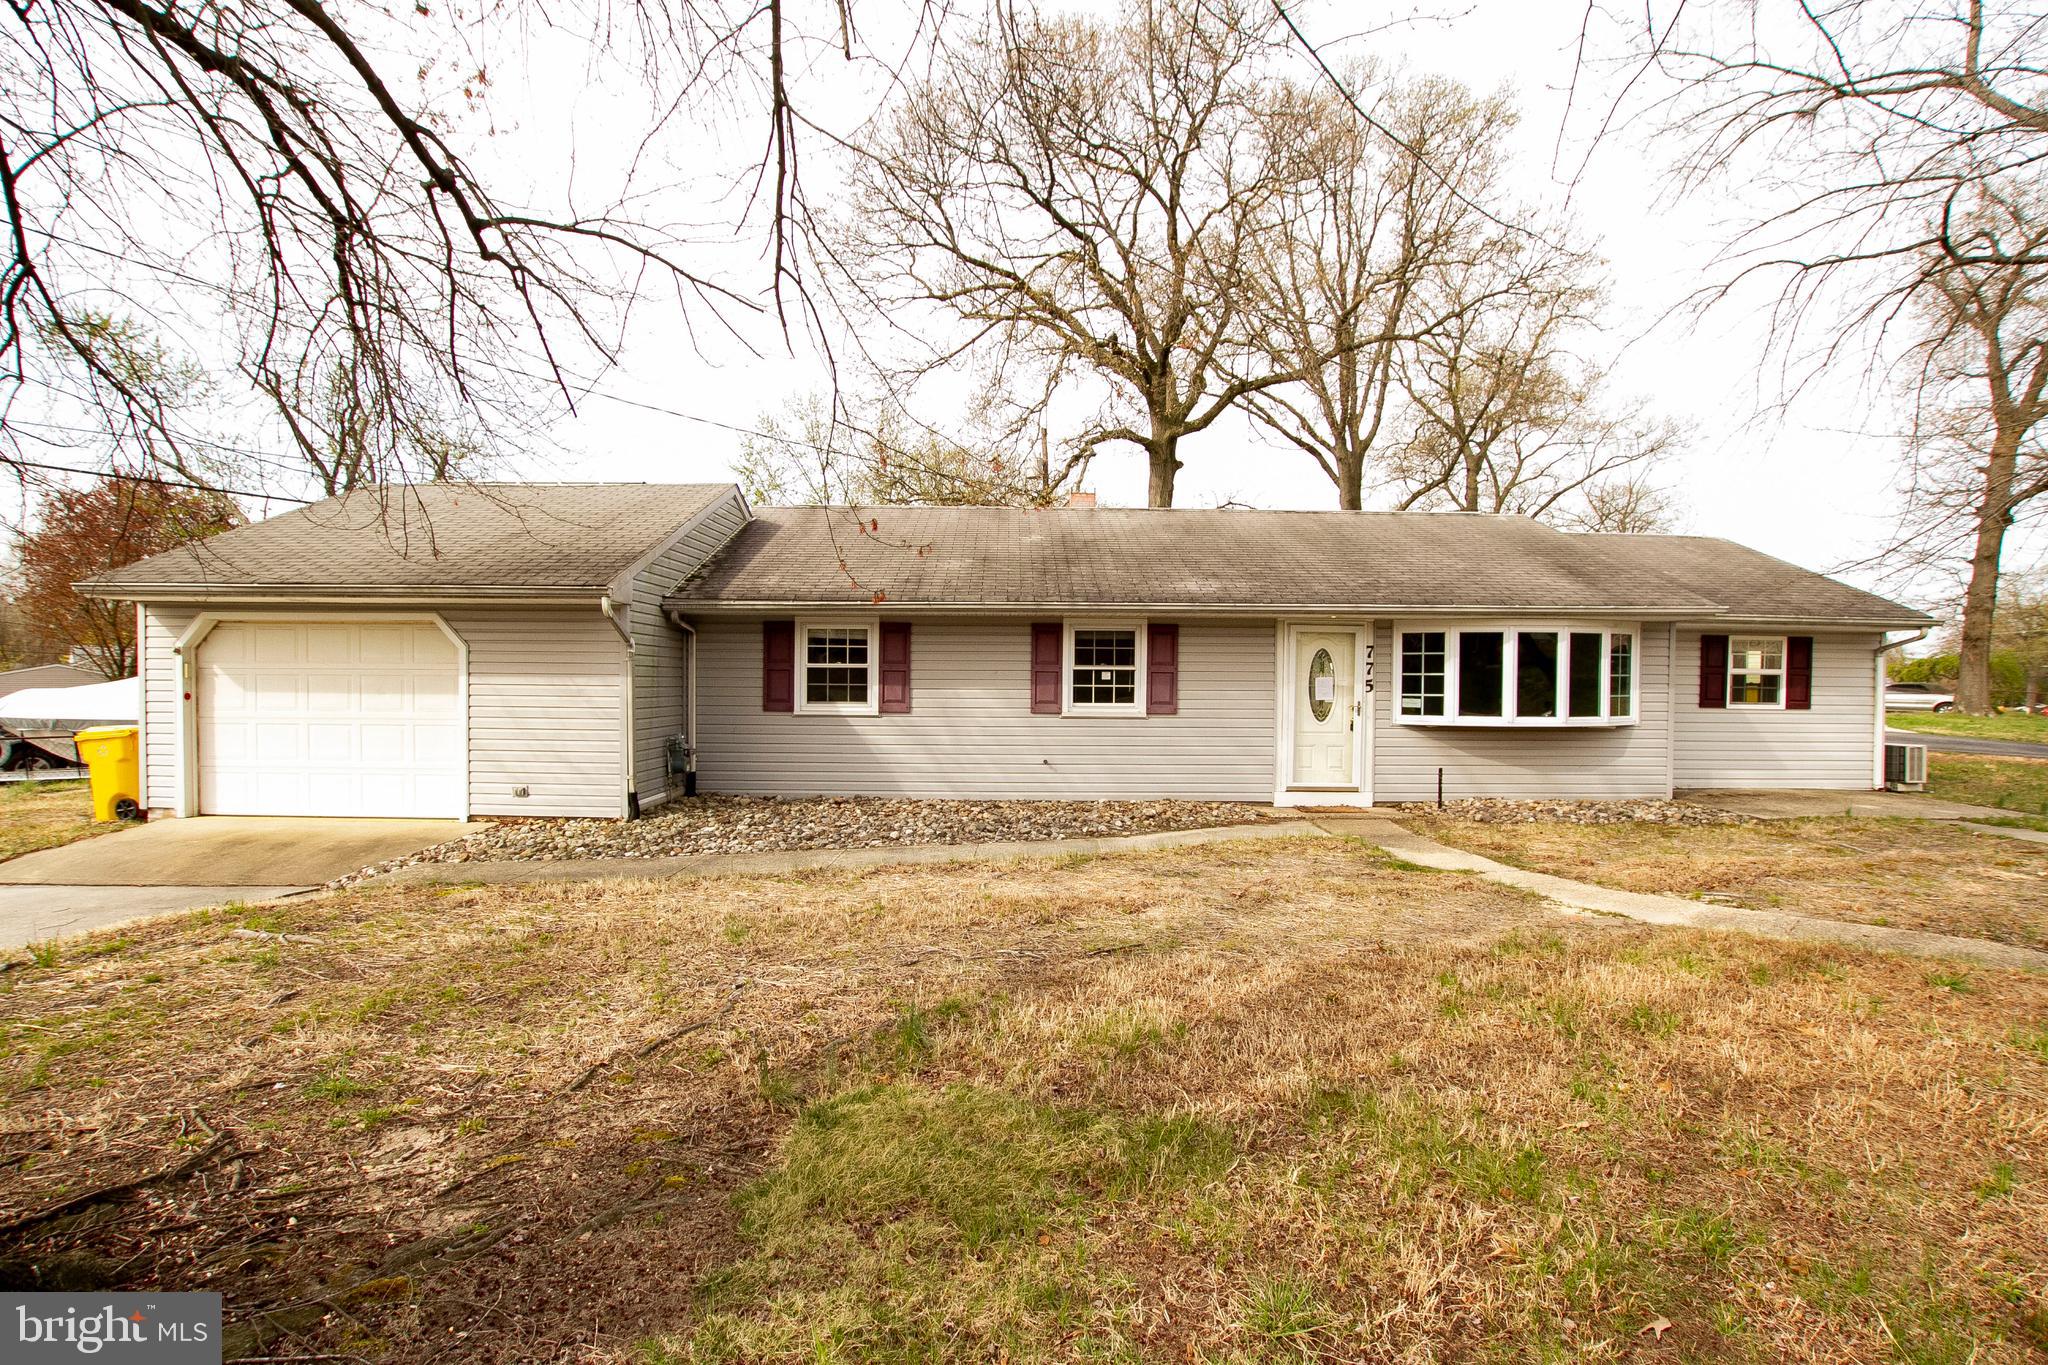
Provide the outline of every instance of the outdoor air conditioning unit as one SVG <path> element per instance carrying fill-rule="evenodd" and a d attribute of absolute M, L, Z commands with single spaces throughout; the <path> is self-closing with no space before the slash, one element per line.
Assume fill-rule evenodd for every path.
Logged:
<path fill-rule="evenodd" d="M 1927 781 L 1927 748 L 1924 744 L 1886 743 L 1885 748 L 1885 784 L 1887 789 L 1897 791 L 1924 791 Z"/>

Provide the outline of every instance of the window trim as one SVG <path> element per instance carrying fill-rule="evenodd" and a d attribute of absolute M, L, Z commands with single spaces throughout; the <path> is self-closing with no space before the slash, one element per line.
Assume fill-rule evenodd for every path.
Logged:
<path fill-rule="evenodd" d="M 1391 718 L 1395 724 L 1430 728 L 1610 729 L 1638 725 L 1642 661 L 1640 628 L 1599 621 L 1534 618 L 1472 621 L 1392 620 L 1391 650 L 1396 675 L 1391 693 Z M 1460 638 L 1466 633 L 1501 634 L 1503 659 L 1502 715 L 1465 715 L 1458 710 L 1461 665 Z M 1516 665 L 1522 632 L 1558 635 L 1557 716 L 1520 716 Z M 1444 634 L 1443 715 L 1406 714 L 1400 706 L 1407 682 L 1404 634 L 1427 632 Z M 1570 679 L 1569 638 L 1573 633 L 1602 635 L 1600 709 L 1598 716 L 1569 716 Z M 1614 640 L 1625 637 L 1629 640 L 1630 708 L 1626 714 L 1613 713 L 1612 665 Z"/>
<path fill-rule="evenodd" d="M 1068 617 L 1062 619 L 1062 642 L 1060 684 L 1061 716 L 1066 717 L 1143 717 L 1147 715 L 1149 635 L 1148 620 L 1141 618 Z M 1132 703 L 1076 703 L 1072 698 L 1076 630 L 1128 630 L 1134 634 L 1134 676 L 1133 699 Z"/>
<path fill-rule="evenodd" d="M 878 616 L 848 617 L 847 616 L 799 618 L 795 623 L 794 674 L 793 684 L 795 713 L 806 714 L 870 716 L 879 714 L 880 621 Z M 815 629 L 843 629 L 858 626 L 867 630 L 868 647 L 867 670 L 867 700 L 863 703 L 837 702 L 812 702 L 808 700 L 808 634 Z"/>
<path fill-rule="evenodd" d="M 1787 706 L 1790 655 L 1789 636 L 1764 634 L 1731 635 L 1728 640 L 1724 685 L 1724 700 L 1727 708 L 1754 711 L 1786 710 Z M 1742 641 L 1766 641 L 1777 640 L 1780 664 L 1776 669 L 1740 669 L 1736 668 L 1737 644 Z M 1770 702 L 1750 702 L 1736 700 L 1736 681 L 1738 674 L 1778 678 L 1777 699 Z"/>

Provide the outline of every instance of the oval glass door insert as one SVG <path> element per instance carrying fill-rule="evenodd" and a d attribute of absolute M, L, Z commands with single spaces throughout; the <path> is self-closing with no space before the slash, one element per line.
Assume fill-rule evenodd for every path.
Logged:
<path fill-rule="evenodd" d="M 1329 650 L 1318 648 L 1312 657 L 1308 672 L 1309 703 L 1311 712 L 1317 723 L 1327 722 L 1332 711 L 1334 698 L 1334 662 Z"/>

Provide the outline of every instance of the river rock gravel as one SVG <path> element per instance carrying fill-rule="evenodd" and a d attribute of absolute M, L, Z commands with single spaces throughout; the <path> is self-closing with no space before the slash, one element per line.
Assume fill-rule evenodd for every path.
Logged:
<path fill-rule="evenodd" d="M 1750 817 L 1688 802 L 1650 799 L 1593 801 L 1472 798 L 1448 802 L 1440 808 L 1426 803 L 1407 803 L 1395 808 L 1401 812 L 1487 824 L 1519 824 L 1550 823 L 1588 825 L 1640 823 L 1670 826 L 1707 826 L 1748 823 Z"/>
<path fill-rule="evenodd" d="M 926 844 L 968 844 L 1115 836 L 1233 825 L 1260 820 L 1260 808 L 1251 804 L 1185 801 L 986 801 L 855 797 L 791 799 L 755 797 L 709 796 L 682 799 L 639 820 L 531 820 L 487 825 L 465 837 L 354 873 L 346 883 L 414 864 L 657 857 L 817 849 L 847 849 Z"/>

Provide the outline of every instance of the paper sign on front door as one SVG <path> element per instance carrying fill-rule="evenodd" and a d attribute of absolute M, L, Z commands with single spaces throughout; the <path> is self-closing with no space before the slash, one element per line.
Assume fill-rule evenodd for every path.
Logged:
<path fill-rule="evenodd" d="M 1331 702 L 1335 700 L 1336 686 L 1336 681 L 1334 677 L 1326 675 L 1313 678 L 1313 701 Z"/>

